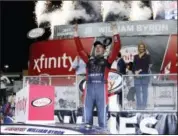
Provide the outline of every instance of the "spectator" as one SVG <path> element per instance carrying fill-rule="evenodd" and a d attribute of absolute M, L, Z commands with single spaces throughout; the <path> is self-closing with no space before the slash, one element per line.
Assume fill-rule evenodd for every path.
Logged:
<path fill-rule="evenodd" d="M 117 56 L 117 69 L 118 73 L 122 74 L 120 75 L 125 75 L 126 73 L 126 66 L 125 62 L 122 57 L 121 53 L 119 52 Z M 122 107 L 122 90 L 118 95 L 119 102 Z"/>
<path fill-rule="evenodd" d="M 137 109 L 142 109 L 142 110 L 146 108 L 147 104 L 148 91 L 149 79 L 148 75 L 144 76 L 140 76 L 143 75 L 148 74 L 150 69 L 149 69 L 151 65 L 151 61 L 150 56 L 146 51 L 146 45 L 142 42 L 138 44 L 138 54 L 134 56 L 133 69 L 134 74 L 136 75 L 135 78 L 134 82 L 136 91 L 136 99 Z M 141 96 L 141 91 L 144 94 L 142 95 Z"/>
<path fill-rule="evenodd" d="M 72 66 L 76 71 L 76 75 L 85 75 L 86 73 L 86 65 L 84 61 L 78 56 L 76 56 L 76 57 L 72 65 Z"/>
<path fill-rule="evenodd" d="M 0 71 L 1 76 L 0 81 L 1 82 L 0 85 L 1 83 L 0 90 L 0 103 L 6 103 L 7 101 L 7 97 L 6 92 L 7 88 L 7 84 L 10 84 L 10 80 L 6 77 L 8 76 L 3 75 L 2 71 Z"/>
<path fill-rule="evenodd" d="M 7 103 L 3 105 L 1 109 L 1 111 L 3 119 L 3 123 L 6 124 L 12 124 L 14 121 L 13 117 L 12 119 L 13 115 L 11 107 L 11 104 L 9 103 Z"/>
<path fill-rule="evenodd" d="M 121 53 L 119 51 L 117 58 L 117 70 L 120 74 L 125 75 L 126 73 L 126 66 L 125 62 L 122 57 Z"/>
<path fill-rule="evenodd" d="M 133 62 L 129 62 L 126 66 L 126 73 L 128 76 L 126 83 L 128 87 L 129 91 L 127 95 L 128 105 L 132 108 L 136 107 L 135 106 L 135 97 L 134 99 L 135 95 L 135 92 L 134 81 L 132 69 L 133 69 Z"/>
<path fill-rule="evenodd" d="M 15 93 L 12 93 L 8 98 L 8 103 L 10 103 L 12 108 L 15 108 Z"/>
<path fill-rule="evenodd" d="M 0 115 L 0 124 L 4 124 L 4 121 L 2 120 L 4 120 L 2 115 Z"/>
<path fill-rule="evenodd" d="M 76 57 L 72 65 L 72 68 L 74 68 L 76 72 L 77 83 L 81 82 L 80 81 L 83 77 L 84 76 L 86 75 L 86 63 L 79 57 L 81 56 L 76 56 Z M 80 104 L 81 106 L 82 104 L 82 100 L 83 96 L 81 92 L 79 90 Z"/>

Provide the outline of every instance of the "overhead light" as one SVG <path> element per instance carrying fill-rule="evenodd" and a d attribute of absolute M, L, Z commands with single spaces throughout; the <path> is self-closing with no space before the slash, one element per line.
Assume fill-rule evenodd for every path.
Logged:
<path fill-rule="evenodd" d="M 8 69 L 9 67 L 9 65 L 4 65 L 4 68 Z"/>

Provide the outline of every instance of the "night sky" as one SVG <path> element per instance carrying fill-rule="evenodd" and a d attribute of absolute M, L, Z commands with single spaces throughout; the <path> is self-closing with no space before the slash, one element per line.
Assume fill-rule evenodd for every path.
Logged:
<path fill-rule="evenodd" d="M 27 38 L 27 34 L 30 29 L 36 28 L 36 23 L 35 25 L 33 10 L 34 12 L 34 2 L 30 1 L 21 1 L 23 2 L 17 1 L 1 1 L 1 8 L 0 6 L 1 12 L 1 62 L 1 68 L 4 72 L 4 65 L 9 65 L 9 70 L 8 68 L 7 72 L 20 72 L 24 69 L 27 69 L 28 65 L 29 48 L 33 41 Z"/>

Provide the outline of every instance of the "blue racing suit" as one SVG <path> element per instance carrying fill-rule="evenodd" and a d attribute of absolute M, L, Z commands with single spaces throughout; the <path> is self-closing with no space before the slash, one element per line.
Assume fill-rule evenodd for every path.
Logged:
<path fill-rule="evenodd" d="M 87 81 L 87 86 L 85 91 L 84 92 L 84 110 L 83 115 L 84 119 L 84 123 L 91 125 L 93 125 L 93 109 L 96 104 L 98 117 L 99 126 L 103 128 L 106 128 L 107 126 L 107 115 L 108 95 L 108 89 L 107 84 L 108 74 L 109 70 L 111 67 L 112 62 L 115 60 L 120 49 L 120 39 L 119 35 L 114 35 L 114 46 L 108 58 L 105 59 L 104 57 L 99 57 L 93 56 L 95 57 L 89 57 L 89 56 L 84 50 L 81 42 L 78 36 L 74 38 L 78 53 L 87 65 L 87 71 L 86 75 Z"/>

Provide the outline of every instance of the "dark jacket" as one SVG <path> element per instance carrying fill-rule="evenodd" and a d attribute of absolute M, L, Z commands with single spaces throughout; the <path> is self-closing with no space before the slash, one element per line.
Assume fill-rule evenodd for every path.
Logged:
<path fill-rule="evenodd" d="M 140 69 L 142 69 L 142 73 L 141 71 L 140 74 L 148 74 L 149 72 L 149 65 L 151 64 L 151 60 L 150 55 L 145 53 L 140 59 L 139 55 L 135 55 L 134 57 L 133 66 L 133 72 L 136 73 L 134 72 Z"/>
<path fill-rule="evenodd" d="M 117 63 L 117 70 L 119 73 L 124 75 L 125 73 L 126 75 L 126 65 L 124 60 L 123 59 L 122 57 Z"/>

